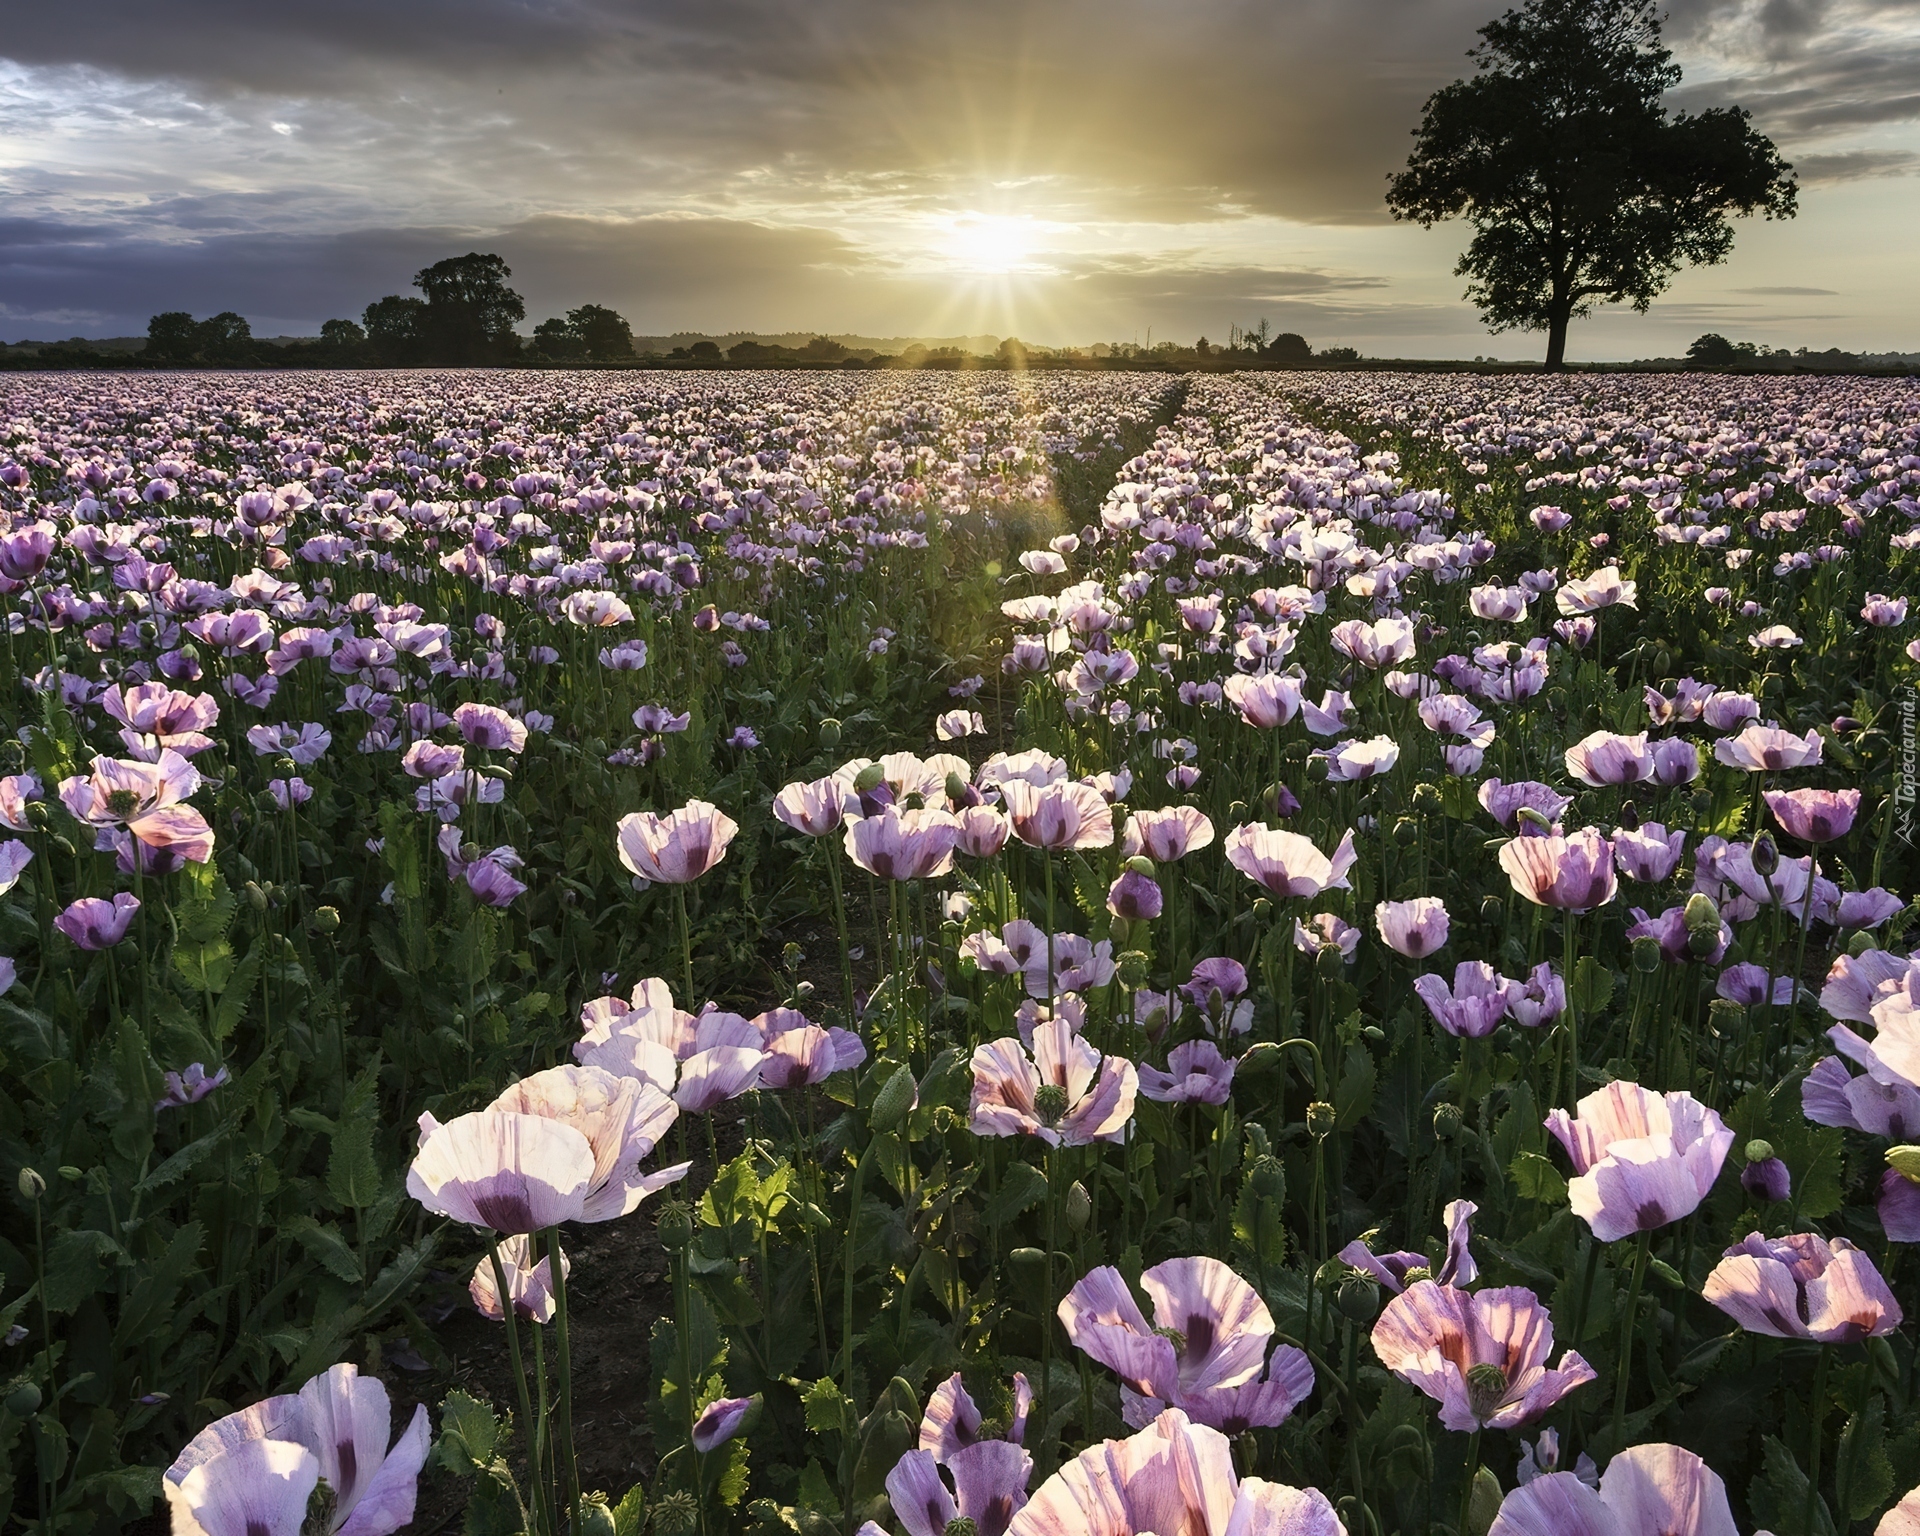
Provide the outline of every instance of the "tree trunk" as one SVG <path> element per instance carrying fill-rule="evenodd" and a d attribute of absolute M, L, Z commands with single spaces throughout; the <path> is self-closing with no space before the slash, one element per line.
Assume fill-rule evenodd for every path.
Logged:
<path fill-rule="evenodd" d="M 1547 354 L 1543 367 L 1544 372 L 1558 372 L 1564 370 L 1564 358 L 1571 305 L 1563 306 L 1556 303 L 1550 317 Z"/>

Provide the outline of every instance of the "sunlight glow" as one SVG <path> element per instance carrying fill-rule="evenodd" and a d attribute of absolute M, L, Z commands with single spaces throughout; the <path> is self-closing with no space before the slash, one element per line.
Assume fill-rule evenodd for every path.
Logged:
<path fill-rule="evenodd" d="M 970 213 L 955 218 L 945 231 L 944 254 L 955 269 L 985 275 L 1002 275 L 1026 269 L 1032 265 L 1037 228 L 1031 219 L 1001 215 Z"/>

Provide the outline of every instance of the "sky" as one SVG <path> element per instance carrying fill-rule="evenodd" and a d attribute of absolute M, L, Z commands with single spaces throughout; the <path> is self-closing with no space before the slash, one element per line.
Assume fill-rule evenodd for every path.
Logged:
<path fill-rule="evenodd" d="M 274 0 L 0 0 L 0 338 L 140 335 L 156 310 L 240 311 L 260 335 L 303 334 L 408 285 L 420 266 L 477 248 L 506 256 L 533 322 L 587 301 L 617 308 L 639 333 L 813 330 L 878 335 L 1016 334 L 1038 344 L 1211 339 L 1259 322 L 1379 356 L 1538 356 L 1540 337 L 1484 331 L 1452 270 L 1468 231 L 1395 224 L 1383 206 L 1387 176 L 1403 162 L 1427 94 L 1471 69 L 1464 56 L 1496 0 Z M 1792 222 L 1741 221 L 1729 261 L 1684 273 L 1646 315 L 1607 309 L 1574 326 L 1568 356 L 1595 360 L 1676 354 L 1703 330 L 1785 347 L 1920 351 L 1920 0 L 1672 0 L 1665 36 L 1686 72 L 1673 106 L 1745 105 L 1797 168 L 1801 214 Z"/>

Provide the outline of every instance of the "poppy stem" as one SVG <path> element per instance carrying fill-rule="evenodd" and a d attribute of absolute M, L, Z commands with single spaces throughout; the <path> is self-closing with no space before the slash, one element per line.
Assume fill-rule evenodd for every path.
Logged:
<path fill-rule="evenodd" d="M 535 1503 L 535 1517 L 538 1529 L 549 1533 L 553 1531 L 552 1515 L 548 1504 L 545 1481 L 538 1461 L 536 1444 L 532 1438 L 536 1421 L 531 1406 L 513 1299 L 500 1255 L 497 1235 L 490 1231 L 487 1235 L 488 1251 L 498 1299 L 506 1328 L 509 1360 L 519 1400 L 522 1432 L 528 1436 L 529 1476 Z"/>
<path fill-rule="evenodd" d="M 1481 1429 L 1475 1428 L 1469 1439 L 1466 1453 L 1463 1486 L 1457 1531 L 1459 1536 L 1471 1536 L 1470 1526 L 1472 1498 L 1475 1481 L 1480 1462 Z"/>
<path fill-rule="evenodd" d="M 695 990 L 691 948 L 691 936 L 684 884 L 676 884 L 674 888 L 677 917 L 683 964 L 683 981 L 685 988 L 685 1006 L 688 1012 L 698 1012 Z"/>
<path fill-rule="evenodd" d="M 1612 1425 L 1613 1446 L 1617 1450 L 1623 1447 L 1623 1427 L 1632 1355 L 1637 1332 L 1638 1308 L 1650 1249 L 1651 1233 L 1643 1229 L 1639 1235 L 1634 1267 L 1630 1283 L 1626 1313 L 1620 1332 L 1621 1342 L 1617 1365 Z"/>
<path fill-rule="evenodd" d="M 557 1226 L 546 1229 L 546 1247 L 556 1308 L 555 1315 L 558 1381 L 555 1460 L 567 1504 L 570 1530 L 580 1530 L 580 1492 L 572 1423 L 571 1363 L 567 1292 L 563 1258 Z"/>
<path fill-rule="evenodd" d="M 1816 1508 L 1820 1498 L 1819 1489 L 1822 1465 L 1824 1423 L 1826 1415 L 1827 1374 L 1833 1350 L 1831 1345 L 1821 1344 L 1810 1402 L 1810 1438 L 1806 1492 L 1801 1529 L 1811 1532 L 1816 1529 L 1814 1522 Z"/>

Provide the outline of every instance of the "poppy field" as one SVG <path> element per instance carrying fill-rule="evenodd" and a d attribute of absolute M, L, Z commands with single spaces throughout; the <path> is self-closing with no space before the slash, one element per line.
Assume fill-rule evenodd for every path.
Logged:
<path fill-rule="evenodd" d="M 0 593 L 9 685 L 0 756 L 0 1516 L 39 1533 L 172 1529 L 179 1536 L 577 1535 L 1274 1536 L 1919 1536 L 1920 1002 L 1915 815 L 1920 392 L 1912 380 L 1630 376 L 872 372 L 19 375 L 0 402 Z M 643 1367 L 616 1409 L 628 1475 L 601 1487 L 583 1384 L 616 1334 Z M 645 1300 L 608 1313 L 592 1265 L 658 1272 Z M 471 1369 L 452 1325 L 484 1327 L 489 1369 Z"/>

